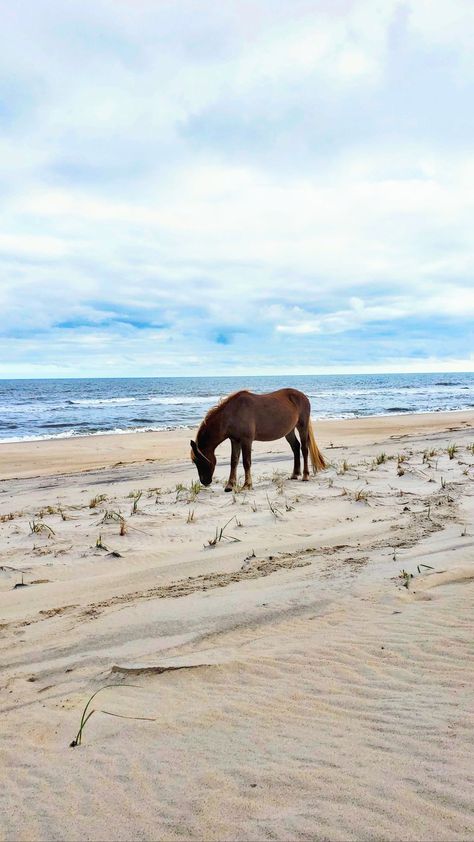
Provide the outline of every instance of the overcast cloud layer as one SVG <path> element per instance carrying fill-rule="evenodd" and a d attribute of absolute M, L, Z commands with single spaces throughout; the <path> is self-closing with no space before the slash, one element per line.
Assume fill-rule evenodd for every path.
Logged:
<path fill-rule="evenodd" d="M 6 0 L 1 3 L 0 108 L 0 376 L 105 376 L 349 371 L 474 370 L 474 236 L 474 3 L 470 0 L 412 0 L 408 2 L 361 0 L 92 0 Z"/>

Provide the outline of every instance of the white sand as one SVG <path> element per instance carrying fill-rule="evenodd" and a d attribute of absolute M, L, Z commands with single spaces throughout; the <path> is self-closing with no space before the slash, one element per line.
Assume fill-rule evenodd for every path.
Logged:
<path fill-rule="evenodd" d="M 0 810 L 0 838 L 8 840 L 161 840 L 190 839 L 473 840 L 474 734 L 472 620 L 474 588 L 474 412 L 319 423 L 316 436 L 332 466 L 306 484 L 289 481 L 292 455 L 285 441 L 255 446 L 254 492 L 225 495 L 222 485 L 228 474 L 228 443 L 220 447 L 217 483 L 195 495 L 188 488 L 197 475 L 188 458 L 188 432 L 104 437 L 0 446 L 0 515 L 15 515 L 0 525 L 0 598 L 2 722 Z M 89 695 L 110 684 L 97 698 L 80 747 L 69 748 Z M 116 515 L 102 523 L 107 511 L 124 514 L 128 533 L 120 537 Z M 48 524 L 54 534 L 30 532 L 32 521 Z M 221 541 L 213 548 L 208 543 L 231 518 Z M 130 491 L 143 490 L 133 516 Z M 108 497 L 91 510 L 88 502 L 99 493 Z M 406 589 L 399 573 L 414 574 Z M 451 460 L 446 448 L 453 443 L 459 448 Z M 99 534 L 107 550 L 95 547 Z M 28 587 L 12 589 L 23 578 Z"/>

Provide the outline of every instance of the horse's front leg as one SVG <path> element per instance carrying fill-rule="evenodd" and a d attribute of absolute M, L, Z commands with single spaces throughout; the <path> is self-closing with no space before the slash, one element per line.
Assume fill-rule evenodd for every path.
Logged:
<path fill-rule="evenodd" d="M 244 489 L 252 489 L 251 466 L 251 454 L 252 442 L 249 438 L 248 440 L 242 440 L 242 456 L 244 469 L 245 473 Z"/>
<path fill-rule="evenodd" d="M 231 468 L 229 478 L 226 486 L 225 487 L 225 491 L 228 492 L 232 491 L 237 482 L 236 473 L 241 451 L 241 446 L 240 442 L 234 439 L 231 439 Z"/>

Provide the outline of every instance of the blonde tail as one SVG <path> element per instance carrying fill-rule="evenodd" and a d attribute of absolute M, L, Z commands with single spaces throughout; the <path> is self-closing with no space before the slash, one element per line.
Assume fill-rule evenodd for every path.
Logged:
<path fill-rule="evenodd" d="M 316 474 L 318 470 L 322 470 L 326 468 L 326 464 L 325 460 L 316 443 L 313 430 L 311 419 L 308 424 L 309 442 L 310 457 L 311 459 L 313 469 L 313 473 Z"/>

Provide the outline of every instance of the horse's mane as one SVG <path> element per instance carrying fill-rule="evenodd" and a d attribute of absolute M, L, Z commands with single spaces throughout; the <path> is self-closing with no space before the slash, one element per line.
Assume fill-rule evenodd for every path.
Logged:
<path fill-rule="evenodd" d="M 196 441 L 199 442 L 199 437 L 202 432 L 209 422 L 213 419 L 215 415 L 223 409 L 232 400 L 238 395 L 243 394 L 248 392 L 248 390 L 239 390 L 235 392 L 222 399 L 215 405 L 209 409 L 204 418 L 198 430 L 197 434 Z"/>

